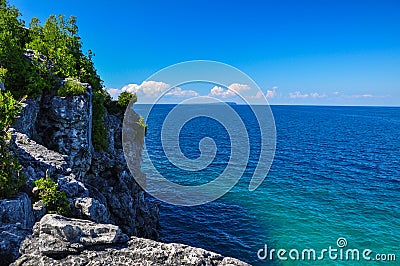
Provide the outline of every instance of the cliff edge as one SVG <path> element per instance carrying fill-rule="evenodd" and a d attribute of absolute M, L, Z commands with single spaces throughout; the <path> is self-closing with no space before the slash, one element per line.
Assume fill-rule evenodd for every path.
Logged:
<path fill-rule="evenodd" d="M 247 265 L 242 262 L 200 249 L 178 244 L 166 244 L 157 242 L 159 230 L 159 206 L 147 200 L 145 193 L 135 181 L 126 164 L 122 146 L 122 132 L 123 114 L 116 115 L 106 114 L 105 121 L 108 134 L 104 137 L 108 143 L 108 151 L 95 151 L 91 142 L 92 136 L 93 111 L 92 90 L 88 84 L 81 84 L 87 88 L 83 95 L 64 97 L 43 95 L 35 99 L 28 99 L 24 104 L 22 113 L 12 131 L 12 142 L 15 153 L 23 167 L 22 171 L 27 178 L 26 187 L 15 199 L 0 200 L 0 265 L 35 265 L 40 261 L 41 265 L 219 265 Z M 65 192 L 71 208 L 68 218 L 62 216 L 46 214 L 45 206 L 33 202 L 34 198 L 31 191 L 33 182 L 45 176 L 46 172 L 58 185 L 59 189 Z M 135 155 L 130 161 L 135 167 L 133 173 L 142 179 L 146 177 L 140 170 L 143 145 L 143 135 L 131 143 L 131 149 Z M 130 114 L 134 121 L 139 121 L 139 116 L 132 110 Z"/>

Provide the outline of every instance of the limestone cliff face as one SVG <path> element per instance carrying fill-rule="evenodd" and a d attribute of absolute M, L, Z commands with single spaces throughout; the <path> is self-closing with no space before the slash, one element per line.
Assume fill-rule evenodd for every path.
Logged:
<path fill-rule="evenodd" d="M 32 138 L 50 150 L 55 151 L 64 156 L 67 165 L 71 170 L 62 177 L 56 177 L 62 187 L 67 187 L 69 183 L 79 180 L 88 191 L 89 195 L 77 195 L 73 193 L 67 193 L 72 200 L 74 206 L 73 215 L 79 218 L 89 219 L 98 222 L 109 222 L 119 225 L 127 234 L 156 239 L 158 238 L 158 207 L 145 200 L 145 195 L 141 188 L 137 185 L 126 164 L 122 146 L 122 134 L 123 114 L 118 116 L 106 114 L 105 121 L 108 135 L 103 137 L 108 140 L 109 151 L 94 151 L 91 138 L 92 122 L 92 90 L 89 85 L 83 84 L 88 88 L 83 95 L 70 97 L 62 97 L 46 95 L 42 97 L 39 103 L 39 108 L 33 108 L 38 111 L 36 122 L 32 126 Z M 134 159 L 136 168 L 133 174 L 143 176 L 140 170 L 143 141 L 143 136 L 134 143 L 137 153 Z M 134 115 L 133 120 L 138 122 L 139 116 L 132 111 Z"/>
<path fill-rule="evenodd" d="M 14 199 L 0 201 L 0 265 L 39 265 L 83 265 L 246 265 L 245 263 L 204 250 L 177 244 L 165 244 L 148 239 L 158 239 L 159 221 L 159 209 L 157 205 L 148 201 L 144 192 L 136 182 L 128 168 L 123 151 L 122 142 L 123 115 L 106 115 L 105 120 L 108 135 L 103 137 L 108 140 L 109 150 L 100 152 L 93 149 L 91 141 L 92 115 L 92 91 L 88 85 L 84 95 L 63 98 L 49 95 L 43 95 L 36 99 L 30 99 L 25 102 L 22 113 L 13 130 L 13 147 L 27 177 L 27 188 Z M 70 218 L 54 215 L 46 215 L 45 207 L 39 204 L 33 205 L 29 196 L 33 181 L 45 176 L 46 171 L 66 194 L 71 206 Z M 127 114 L 132 125 L 128 128 L 130 136 L 135 136 L 134 141 L 128 142 L 129 148 L 128 163 L 137 180 L 145 182 L 145 176 L 140 170 L 144 134 L 143 129 L 137 128 L 139 117 L 133 110 Z"/>
<path fill-rule="evenodd" d="M 68 156 L 67 161 L 73 172 L 78 178 L 83 178 L 90 168 L 93 151 L 91 136 L 92 115 L 92 90 L 90 86 L 86 85 L 87 89 L 83 95 L 71 97 L 60 97 L 47 95 L 43 96 L 40 103 L 40 107 L 35 125 L 36 133 L 33 137 L 48 148 Z"/>
<path fill-rule="evenodd" d="M 36 180 L 45 176 L 47 170 L 52 179 L 57 182 L 61 190 L 65 191 L 72 208 L 70 216 L 102 223 L 109 223 L 117 225 L 128 235 L 158 239 L 158 223 L 159 215 L 158 206 L 147 201 L 144 191 L 137 185 L 128 168 L 123 153 L 121 135 L 122 130 L 123 116 L 106 115 L 106 127 L 109 132 L 106 138 L 109 144 L 109 151 L 105 152 L 94 151 L 91 138 L 92 122 L 92 91 L 89 85 L 84 84 L 87 88 L 86 92 L 81 96 L 63 97 L 44 95 L 36 99 L 29 99 L 24 104 L 22 113 L 14 127 L 13 136 L 13 144 L 18 158 L 23 167 L 23 172 L 26 176 L 28 188 Z M 14 225 L 16 221 L 8 218 L 9 214 L 14 212 L 14 216 L 22 219 L 20 223 L 14 230 L 19 230 L 22 236 L 26 235 L 26 231 L 31 229 L 34 222 L 38 222 L 45 213 L 40 207 L 27 209 L 27 205 L 32 206 L 29 198 L 25 193 L 12 202 L 0 201 L 0 234 L 4 236 L 8 225 Z M 140 169 L 143 140 L 139 140 L 137 144 L 137 156 L 133 159 L 139 167 L 134 173 L 142 176 Z M 6 258 L 10 241 L 4 238 L 0 243 L 0 262 L 3 254 Z M 17 241 L 12 241 L 17 249 L 23 237 Z"/>

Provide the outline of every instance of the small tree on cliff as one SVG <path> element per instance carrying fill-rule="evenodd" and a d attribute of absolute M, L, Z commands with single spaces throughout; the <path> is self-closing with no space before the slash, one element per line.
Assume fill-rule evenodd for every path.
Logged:
<path fill-rule="evenodd" d="M 20 171 L 22 168 L 17 159 L 12 153 L 10 147 L 10 143 L 11 135 L 9 131 L 10 126 L 14 123 L 17 116 L 20 113 L 22 101 L 16 101 L 13 97 L 10 92 L 5 92 L 0 89 L 0 198 L 6 198 L 14 196 L 18 193 L 18 189 L 25 184 L 25 178 Z"/>

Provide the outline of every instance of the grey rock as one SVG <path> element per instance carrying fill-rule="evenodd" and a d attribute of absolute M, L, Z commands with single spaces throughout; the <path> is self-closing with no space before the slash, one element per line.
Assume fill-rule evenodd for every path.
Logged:
<path fill-rule="evenodd" d="M 13 199 L 0 200 L 0 266 L 4 262 L 8 264 L 17 259 L 19 255 L 18 251 L 22 241 L 29 235 L 34 222 L 34 218 L 29 197 L 24 193 L 20 193 L 17 198 Z"/>
<path fill-rule="evenodd" d="M 109 153 L 101 152 L 95 152 L 93 156 L 92 163 L 90 171 L 93 175 L 87 175 L 85 180 L 91 195 L 102 202 L 106 201 L 105 204 L 108 208 L 113 222 L 121 227 L 123 231 L 130 235 L 154 239 L 158 239 L 159 223 L 159 206 L 154 204 L 146 200 L 145 195 L 142 189 L 136 182 L 128 168 L 122 147 L 122 122 L 123 116 L 107 115 L 105 120 L 107 128 L 109 132 Z M 131 158 L 134 169 L 133 173 L 143 179 L 146 176 L 140 171 L 143 146 L 143 135 L 138 134 L 137 140 L 132 143 L 132 147 L 135 151 L 135 156 Z M 132 118 L 134 123 L 138 121 L 139 117 L 136 113 L 132 111 Z"/>
<path fill-rule="evenodd" d="M 40 201 L 36 202 L 35 202 L 32 207 L 34 216 L 35 217 L 35 221 L 39 221 L 45 216 L 47 211 L 45 205 Z"/>
<path fill-rule="evenodd" d="M 57 179 L 59 188 L 66 193 L 67 197 L 71 198 L 80 197 L 87 197 L 89 196 L 89 192 L 88 190 L 83 183 L 75 179 L 75 176 L 72 174 L 68 176 L 58 175 Z"/>
<path fill-rule="evenodd" d="M 31 230 L 28 230 L 21 227 L 21 224 L 9 224 L 0 226 L 0 265 L 8 265 L 14 261 L 20 256 L 19 251 L 21 244 L 26 237 L 31 234 Z"/>
<path fill-rule="evenodd" d="M 90 85 L 81 83 L 88 88 L 84 94 L 78 96 L 62 97 L 47 95 L 43 96 L 43 98 L 36 125 L 37 131 L 37 140 L 48 148 L 57 151 L 62 154 L 67 156 L 67 160 L 74 173 L 79 179 L 85 176 L 90 167 L 93 147 L 91 141 L 92 113 L 92 90 Z"/>
<path fill-rule="evenodd" d="M 92 198 L 87 197 L 85 198 L 79 198 L 75 199 L 74 205 L 76 213 L 75 216 L 85 219 L 89 219 L 95 222 L 102 223 L 109 223 L 110 221 L 109 213 L 107 207 L 101 203 L 97 200 Z"/>
<path fill-rule="evenodd" d="M 35 225 L 34 232 L 31 238 L 26 239 L 23 243 L 21 249 L 22 256 L 13 265 L 37 265 L 38 261 L 42 265 L 249 265 L 241 261 L 224 256 L 202 249 L 180 244 L 168 244 L 157 242 L 152 240 L 133 237 L 129 240 L 126 236 L 120 233 L 119 228 L 111 225 L 100 225 L 85 221 L 74 219 L 69 219 L 54 215 L 46 215 L 40 222 Z"/>
<path fill-rule="evenodd" d="M 31 202 L 27 194 L 23 193 L 19 193 L 17 198 L 11 199 L 0 200 L 0 225 L 15 224 L 20 224 L 21 228 L 26 229 L 31 229 L 33 225 L 35 220 L 33 214 Z"/>
<path fill-rule="evenodd" d="M 70 167 L 66 160 L 66 157 L 54 151 L 50 150 L 43 146 L 30 139 L 27 135 L 19 132 L 13 132 L 13 139 L 16 152 L 19 162 L 24 166 L 22 171 L 25 175 L 27 179 L 27 184 L 30 185 L 35 181 L 45 176 L 47 169 L 51 177 L 55 177 L 59 174 L 64 175 L 70 175 L 71 171 Z"/>
<path fill-rule="evenodd" d="M 69 254 L 78 252 L 82 250 L 86 247 L 100 245 L 117 244 L 126 243 L 129 239 L 117 226 L 109 224 L 98 224 L 85 220 L 81 220 L 69 218 L 53 214 L 47 214 L 42 219 L 34 228 L 33 237 L 26 241 L 21 248 L 22 252 L 35 250 L 46 255 Z"/>
<path fill-rule="evenodd" d="M 32 99 L 26 99 L 23 104 L 22 106 L 22 110 L 20 115 L 13 126 L 15 130 L 26 135 L 31 138 L 32 136 L 36 134 L 35 124 L 40 108 L 40 103 L 41 97 L 39 96 L 38 98 Z"/>

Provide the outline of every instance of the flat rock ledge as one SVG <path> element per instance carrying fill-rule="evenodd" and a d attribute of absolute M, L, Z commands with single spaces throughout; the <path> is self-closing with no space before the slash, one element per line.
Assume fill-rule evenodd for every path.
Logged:
<path fill-rule="evenodd" d="M 27 238 L 22 244 L 20 252 L 23 255 L 11 265 L 22 265 L 26 266 L 51 265 L 206 265 L 249 265 L 236 259 L 227 257 L 202 249 L 180 244 L 168 244 L 146 239 L 134 237 L 130 238 L 121 231 L 117 226 L 109 224 L 100 224 L 89 221 L 76 219 L 66 218 L 62 216 L 50 214 L 43 217 L 41 221 L 35 224 L 32 236 Z"/>

